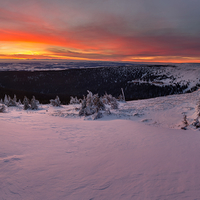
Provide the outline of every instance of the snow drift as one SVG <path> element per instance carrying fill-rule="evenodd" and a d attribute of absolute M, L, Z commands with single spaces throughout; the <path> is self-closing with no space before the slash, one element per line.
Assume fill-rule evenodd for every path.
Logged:
<path fill-rule="evenodd" d="M 200 131 L 190 124 L 198 113 L 196 109 L 200 94 L 199 90 L 192 93 L 161 97 L 153 99 L 133 101 L 125 103 L 119 103 L 119 109 L 110 109 L 111 113 L 98 120 L 91 120 L 91 116 L 79 116 L 78 104 L 54 107 L 49 104 L 44 105 L 40 104 L 37 110 L 25 110 L 21 107 L 7 107 L 5 112 L 0 114 L 0 186 L 0 195 L 2 199 L 26 200 L 31 199 L 39 200 L 44 199 L 52 200 L 57 199 L 63 200 L 68 199 L 72 200 L 83 199 L 93 200 L 112 199 L 129 199 L 145 200 L 156 199 L 163 200 L 198 199 L 200 195 L 200 163 L 199 159 L 200 153 Z M 182 130 L 181 127 L 184 113 L 189 123 L 187 130 Z"/>

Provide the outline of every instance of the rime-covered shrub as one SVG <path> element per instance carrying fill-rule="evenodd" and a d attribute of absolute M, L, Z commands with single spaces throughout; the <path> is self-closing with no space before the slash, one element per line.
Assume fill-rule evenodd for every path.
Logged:
<path fill-rule="evenodd" d="M 124 99 L 122 95 L 120 94 L 118 98 L 118 101 L 124 101 Z"/>
<path fill-rule="evenodd" d="M 85 113 L 86 105 L 86 101 L 85 96 L 82 100 L 81 98 L 81 108 L 79 112 L 80 117 L 81 116 L 86 115 Z"/>
<path fill-rule="evenodd" d="M 102 98 L 103 103 L 106 104 L 110 105 L 112 109 L 118 109 L 118 104 L 117 99 L 110 94 L 108 96 L 107 92 Z"/>
<path fill-rule="evenodd" d="M 10 99 L 7 105 L 8 107 L 13 106 L 17 106 L 17 102 L 12 99 Z"/>
<path fill-rule="evenodd" d="M 7 105 L 9 101 L 8 98 L 9 97 L 5 94 L 4 100 L 4 104 Z"/>
<path fill-rule="evenodd" d="M 93 119 L 94 120 L 104 117 L 102 116 L 104 115 L 100 112 L 96 112 L 95 114 L 94 112 Z"/>
<path fill-rule="evenodd" d="M 194 126 L 197 128 L 200 128 L 200 123 L 198 118 L 194 119 L 194 120 L 192 124 Z"/>
<path fill-rule="evenodd" d="M 30 108 L 33 110 L 37 110 L 38 109 L 39 101 L 35 99 L 35 96 L 33 96 L 33 98 L 31 100 L 30 104 Z"/>
<path fill-rule="evenodd" d="M 5 113 L 6 111 L 6 106 L 2 104 L 0 104 L 0 113 Z"/>
<path fill-rule="evenodd" d="M 50 104 L 53 106 L 55 106 L 59 107 L 61 104 L 60 100 L 58 96 L 56 96 L 56 97 L 53 101 L 53 99 L 50 100 Z"/>
<path fill-rule="evenodd" d="M 77 98 L 76 96 L 75 98 L 71 96 L 70 99 L 70 104 L 80 104 L 80 102 Z"/>
<path fill-rule="evenodd" d="M 197 103 L 196 107 L 197 117 L 200 117 L 200 99 Z"/>
<path fill-rule="evenodd" d="M 112 109 L 118 109 L 118 103 L 116 99 L 110 103 Z"/>
<path fill-rule="evenodd" d="M 187 120 L 187 115 L 184 115 L 183 117 L 183 121 L 182 121 L 185 126 L 188 126 L 189 124 Z"/>
<path fill-rule="evenodd" d="M 29 99 L 25 96 L 23 100 L 24 110 L 26 110 L 30 108 L 31 106 L 29 104 L 30 100 L 29 102 Z"/>
<path fill-rule="evenodd" d="M 183 117 L 183 122 L 182 120 L 183 124 L 183 128 L 182 126 L 181 129 L 186 130 L 188 125 L 189 125 L 187 118 L 187 115 L 184 114 Z"/>
<path fill-rule="evenodd" d="M 86 116 L 91 115 L 95 113 L 97 113 L 101 110 L 105 110 L 105 106 L 103 102 L 102 103 L 102 99 L 98 96 L 98 94 L 93 95 L 92 92 L 88 91 L 87 97 L 82 100 L 81 101 L 81 108 L 79 112 L 79 115 L 82 116 L 82 115 Z"/>
<path fill-rule="evenodd" d="M 8 95 L 9 96 L 5 95 L 4 100 L 4 104 L 9 107 L 10 106 L 17 106 L 17 99 L 15 94 L 13 99 L 10 99 L 12 98 Z"/>
<path fill-rule="evenodd" d="M 199 100 L 196 105 L 196 108 L 197 118 L 193 120 L 195 121 L 191 122 L 193 123 L 191 124 L 197 128 L 200 128 L 200 124 L 199 120 L 200 114 L 200 100 Z"/>
<path fill-rule="evenodd" d="M 15 102 L 17 102 L 17 98 L 15 94 L 13 100 Z"/>

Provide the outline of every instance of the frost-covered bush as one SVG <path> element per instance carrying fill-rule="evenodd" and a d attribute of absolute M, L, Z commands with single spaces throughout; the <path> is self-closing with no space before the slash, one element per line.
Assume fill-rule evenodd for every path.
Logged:
<path fill-rule="evenodd" d="M 39 101 L 35 99 L 35 96 L 33 96 L 33 98 L 31 100 L 30 104 L 30 108 L 33 110 L 37 110 L 38 109 Z"/>
<path fill-rule="evenodd" d="M 29 99 L 25 96 L 23 101 L 24 109 L 25 110 L 29 109 L 31 106 L 29 104 L 30 100 L 29 102 Z"/>
<path fill-rule="evenodd" d="M 76 96 L 75 98 L 71 96 L 70 99 L 70 104 L 80 104 L 80 102 L 77 98 Z"/>
<path fill-rule="evenodd" d="M 196 107 L 197 117 L 200 117 L 200 99 L 197 103 Z"/>
<path fill-rule="evenodd" d="M 123 96 L 120 94 L 118 98 L 118 101 L 124 101 Z"/>
<path fill-rule="evenodd" d="M 13 106 L 17 106 L 17 102 L 12 99 L 11 98 L 7 105 L 8 107 Z"/>
<path fill-rule="evenodd" d="M 93 115 L 92 117 L 94 120 L 102 117 L 104 113 L 105 114 L 107 115 L 111 114 L 110 109 L 118 109 L 118 103 L 116 98 L 111 95 L 106 94 L 102 97 L 98 97 L 100 96 L 98 94 L 94 94 L 90 91 L 87 91 L 88 93 L 86 97 L 84 95 L 83 99 L 80 99 L 79 102 L 81 103 L 81 107 L 79 111 L 79 116 L 88 116 Z M 71 96 L 71 99 L 70 104 L 76 102 L 77 100 L 77 98 L 72 98 Z"/>
<path fill-rule="evenodd" d="M 58 106 L 58 108 L 61 104 L 60 100 L 58 96 L 56 96 L 56 97 L 53 101 L 53 99 L 50 100 L 50 104 L 53 106 Z"/>
<path fill-rule="evenodd" d="M 97 113 L 102 110 L 105 110 L 105 106 L 103 102 L 102 103 L 102 98 L 99 97 L 98 94 L 93 95 L 92 92 L 88 91 L 87 97 L 86 98 L 84 97 L 82 101 L 81 99 L 81 108 L 79 112 L 79 115 L 82 116 L 82 115 L 86 116 L 91 115 L 95 113 Z"/>
<path fill-rule="evenodd" d="M 194 120 L 192 124 L 194 126 L 197 128 L 200 128 L 200 123 L 198 118 L 194 119 Z"/>
<path fill-rule="evenodd" d="M 196 112 L 197 116 L 195 120 L 194 118 L 194 122 L 193 120 L 192 125 L 196 127 L 196 128 L 200 128 L 200 124 L 199 120 L 200 114 L 200 100 L 199 100 L 196 105 Z"/>
<path fill-rule="evenodd" d="M 2 104 L 0 106 L 0 113 L 5 113 L 6 111 L 6 106 Z"/>
<path fill-rule="evenodd" d="M 108 96 L 107 92 L 102 98 L 103 103 L 106 104 L 110 105 L 112 109 L 118 109 L 118 104 L 117 99 L 110 94 Z"/>
<path fill-rule="evenodd" d="M 100 112 L 96 112 L 95 114 L 94 112 L 93 119 L 94 120 L 104 117 L 102 116 L 104 115 Z"/>
<path fill-rule="evenodd" d="M 5 94 L 4 100 L 4 104 L 7 105 L 9 101 L 8 96 Z"/>
<path fill-rule="evenodd" d="M 182 120 L 183 124 L 183 127 L 180 128 L 186 130 L 188 125 L 189 125 L 187 118 L 187 115 L 184 114 L 183 117 L 183 122 Z"/>
<path fill-rule="evenodd" d="M 4 100 L 4 104 L 9 107 L 10 106 L 17 106 L 17 99 L 15 94 L 13 99 L 10 99 L 12 98 L 8 95 L 9 96 L 5 95 Z"/>

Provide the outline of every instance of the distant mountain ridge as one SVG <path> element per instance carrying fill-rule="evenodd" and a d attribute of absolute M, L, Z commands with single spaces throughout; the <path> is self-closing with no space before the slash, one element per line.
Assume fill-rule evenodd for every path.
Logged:
<path fill-rule="evenodd" d="M 82 98 L 82 96 L 87 94 L 87 90 L 102 95 L 106 92 L 116 97 L 118 97 L 121 93 L 121 88 L 123 88 L 125 94 L 126 100 L 144 99 L 173 94 L 189 92 L 196 90 L 199 86 L 200 80 L 200 67 L 196 66 L 191 67 L 190 65 L 181 66 L 169 65 L 135 65 L 133 66 L 105 67 L 90 68 L 59 70 L 35 71 L 0 71 L 0 98 L 3 98 L 5 94 L 12 96 L 16 94 L 18 98 L 22 99 L 25 95 L 31 98 L 34 94 L 37 99 L 44 103 L 49 103 L 49 99 L 58 95 L 63 103 L 68 103 L 71 96 L 77 96 L 78 98 Z"/>

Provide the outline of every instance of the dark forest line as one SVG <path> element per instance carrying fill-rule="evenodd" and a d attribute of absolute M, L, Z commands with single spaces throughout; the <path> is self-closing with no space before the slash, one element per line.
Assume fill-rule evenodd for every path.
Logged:
<path fill-rule="evenodd" d="M 131 100 L 144 99 L 173 94 L 182 93 L 187 86 L 171 85 L 160 86 L 151 84 L 147 82 L 146 83 L 130 82 L 134 80 L 140 80 L 146 73 L 145 79 L 152 81 L 159 76 L 151 73 L 152 68 L 157 69 L 164 67 L 162 66 L 120 66 L 118 67 L 87 68 L 83 69 L 73 69 L 58 71 L 0 71 L 0 98 L 4 98 L 5 94 L 9 95 L 12 97 L 16 94 L 18 99 L 23 99 L 25 95 L 30 99 L 33 95 L 42 103 L 49 103 L 49 100 L 55 98 L 57 94 L 63 104 L 69 103 L 70 96 L 76 96 L 80 98 L 87 94 L 87 89 L 93 93 L 98 93 L 100 96 L 105 94 L 105 92 L 114 96 L 117 97 L 121 94 L 121 88 L 123 88 L 125 94 L 126 100 Z"/>

